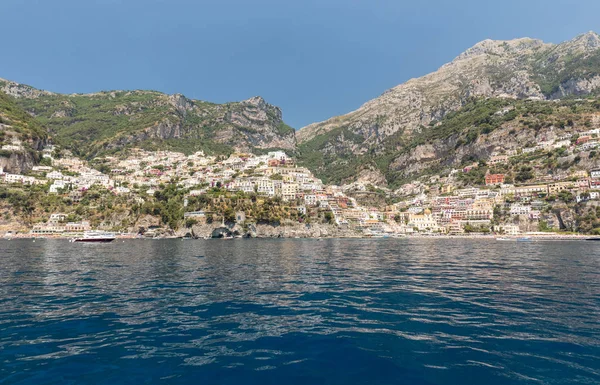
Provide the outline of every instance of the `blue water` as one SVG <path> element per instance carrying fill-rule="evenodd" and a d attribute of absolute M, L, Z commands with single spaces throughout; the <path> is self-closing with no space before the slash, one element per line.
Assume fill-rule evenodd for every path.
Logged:
<path fill-rule="evenodd" d="M 494 384 L 600 384 L 600 244 L 596 242 L 545 242 L 523 243 L 453 240 L 381 240 L 289 240 L 127 241 L 104 245 L 83 245 L 54 240 L 0 241 L 0 384 Z"/>

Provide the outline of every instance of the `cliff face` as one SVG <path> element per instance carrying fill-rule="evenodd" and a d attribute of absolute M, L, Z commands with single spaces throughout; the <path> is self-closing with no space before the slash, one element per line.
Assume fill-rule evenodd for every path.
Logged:
<path fill-rule="evenodd" d="M 9 97 L 0 91 L 0 168 L 9 173 L 22 173 L 31 169 L 40 159 L 40 152 L 46 143 L 48 136 L 46 129 L 33 118 L 12 101 Z"/>
<path fill-rule="evenodd" d="M 560 137 L 587 130 L 600 129 L 600 101 L 587 100 L 556 102 L 488 99 L 470 103 L 462 110 L 444 119 L 437 125 L 425 128 L 421 133 L 422 137 L 412 141 L 392 156 L 387 166 L 388 176 L 403 180 L 411 179 L 429 171 L 459 168 L 468 163 L 488 160 L 492 154 L 515 154 L 544 142 L 558 142 Z M 574 167 L 587 170 L 600 166 L 600 161 L 595 151 L 582 151 L 578 159 L 574 154 L 569 157 L 551 156 L 530 160 L 531 165 L 536 167 L 540 175 L 555 173 L 556 169 Z M 470 119 L 475 113 L 479 114 L 483 111 L 487 113 L 478 116 L 479 122 L 471 125 Z M 504 115 L 498 113 L 511 109 Z M 456 123 L 455 129 L 449 129 Z"/>
<path fill-rule="evenodd" d="M 283 122 L 281 109 L 269 104 L 261 97 L 255 97 L 241 102 L 218 104 L 189 99 L 180 94 L 168 95 L 151 91 L 117 91 L 80 95 L 63 95 L 35 89 L 31 87 L 0 79 L 0 89 L 13 97 L 16 103 L 48 127 L 56 141 L 85 157 L 108 151 L 117 151 L 128 146 L 138 146 L 159 149 L 170 149 L 188 152 L 200 150 L 219 153 L 233 151 L 251 151 L 259 149 L 279 148 L 293 150 L 296 145 L 294 130 Z"/>
<path fill-rule="evenodd" d="M 308 225 L 296 223 L 283 226 L 277 226 L 261 224 L 257 225 L 249 225 L 250 230 L 245 230 L 239 225 L 228 227 L 229 232 L 253 238 L 312 238 L 343 237 L 355 237 L 361 234 L 354 230 L 341 228 L 335 225 L 323 224 L 314 224 Z M 221 227 L 214 225 L 195 225 L 190 229 L 179 229 L 175 235 L 179 236 L 192 235 L 203 238 L 212 236 L 214 231 Z"/>
<path fill-rule="evenodd" d="M 431 124 L 435 124 L 451 112 L 458 111 L 473 98 L 495 98 L 549 100 L 572 96 L 596 94 L 600 93 L 600 37 L 595 33 L 591 32 L 564 43 L 556 45 L 528 38 L 506 41 L 487 40 L 479 43 L 433 73 L 417 79 L 413 79 L 387 91 L 379 97 L 366 103 L 356 111 L 302 128 L 297 134 L 302 160 L 326 179 L 334 177 L 344 165 L 358 166 L 357 171 L 343 176 L 353 180 L 360 171 L 360 165 L 375 163 L 383 154 L 387 158 L 393 158 L 405 149 L 407 143 L 418 137 Z M 392 162 L 397 166 L 403 165 L 406 154 L 396 161 L 387 159 L 384 169 Z M 421 148 L 422 157 L 439 156 L 437 152 Z M 360 162 L 352 162 L 354 157 L 363 157 Z M 420 167 L 408 163 L 407 167 Z M 408 158 L 419 160 L 417 156 Z"/>
<path fill-rule="evenodd" d="M 0 156 L 0 166 L 6 173 L 20 174 L 24 173 L 32 169 L 38 162 L 38 158 L 30 152 L 13 152 L 4 156 Z"/>

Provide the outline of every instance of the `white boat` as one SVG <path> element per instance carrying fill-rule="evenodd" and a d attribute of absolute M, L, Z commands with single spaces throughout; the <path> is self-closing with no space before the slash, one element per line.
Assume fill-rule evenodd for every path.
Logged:
<path fill-rule="evenodd" d="M 83 237 L 73 239 L 72 242 L 77 242 L 100 243 L 106 243 L 111 242 L 117 238 L 114 233 L 107 232 L 101 231 L 88 231 L 84 233 Z"/>
<path fill-rule="evenodd" d="M 498 241 L 512 241 L 512 239 L 510 238 L 506 238 L 500 237 L 495 239 Z"/>
<path fill-rule="evenodd" d="M 517 242 L 531 242 L 532 240 L 532 238 L 530 237 L 519 237 L 518 239 L 517 237 Z"/>

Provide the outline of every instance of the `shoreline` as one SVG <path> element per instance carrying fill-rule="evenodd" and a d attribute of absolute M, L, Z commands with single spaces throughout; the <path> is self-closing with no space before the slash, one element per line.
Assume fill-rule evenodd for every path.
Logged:
<path fill-rule="evenodd" d="M 533 241 L 538 240 L 586 240 L 600 238 L 592 235 L 578 234 L 565 234 L 549 233 L 547 234 L 524 234 L 507 236 L 498 234 L 482 235 L 472 234 L 468 235 L 464 234 L 454 235 L 428 235 L 424 234 L 412 235 L 392 235 L 380 237 L 354 235 L 352 236 L 320 236 L 316 237 L 312 236 L 257 236 L 249 238 L 243 238 L 239 237 L 233 238 L 185 238 L 185 240 L 219 240 L 242 239 L 302 239 L 306 240 L 311 239 L 317 240 L 330 239 L 369 239 L 373 240 L 392 239 L 406 240 L 415 239 L 446 240 L 459 239 L 482 240 L 491 240 L 495 241 L 499 238 L 509 241 L 516 241 L 520 238 L 528 238 Z M 40 240 L 44 239 L 61 240 L 71 240 L 72 236 L 53 235 L 39 236 L 28 234 L 17 234 L 10 236 L 4 235 L 0 239 L 1 240 Z M 127 235 L 117 235 L 116 240 L 171 240 L 182 239 L 182 237 L 174 236 L 164 236 L 152 238 L 129 234 Z"/>

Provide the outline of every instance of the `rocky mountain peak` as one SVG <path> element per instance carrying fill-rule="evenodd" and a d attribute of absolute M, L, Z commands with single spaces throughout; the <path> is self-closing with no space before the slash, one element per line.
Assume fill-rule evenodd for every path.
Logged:
<path fill-rule="evenodd" d="M 458 111 L 473 99 L 482 100 L 493 98 L 508 100 L 530 99 L 535 100 L 549 100 L 577 96 L 596 95 L 600 93 L 600 36 L 592 31 L 560 44 L 549 44 L 537 39 L 525 38 L 501 41 L 487 39 L 476 44 L 434 72 L 394 87 L 352 112 L 301 128 L 297 135 L 300 150 L 305 158 L 313 162 L 310 166 L 327 176 L 336 175 L 344 168 L 348 159 L 355 159 L 366 156 L 375 157 L 385 153 L 387 157 L 403 151 L 409 143 L 419 138 L 430 127 L 433 133 L 441 120 L 450 113 Z M 356 177 L 360 170 L 345 173 Z M 431 150 L 424 151 L 424 155 L 431 156 Z"/>
<path fill-rule="evenodd" d="M 172 94 L 174 95 L 169 95 L 169 102 L 181 113 L 185 113 L 185 112 L 193 107 L 193 103 L 183 95 L 181 94 Z"/>
<path fill-rule="evenodd" d="M 571 51 L 587 52 L 594 51 L 600 49 L 600 36 L 595 32 L 591 31 L 584 34 L 580 35 L 569 41 L 563 43 L 559 45 L 563 48 L 569 49 Z"/>
<path fill-rule="evenodd" d="M 33 87 L 4 79 L 0 78 L 0 91 L 12 97 L 19 98 L 25 98 L 34 99 L 44 95 L 55 95 L 51 92 L 37 89 Z"/>
<path fill-rule="evenodd" d="M 496 40 L 486 39 L 476 44 L 458 56 L 454 61 L 458 61 L 482 55 L 489 55 L 504 56 L 514 54 L 528 53 L 547 44 L 542 41 L 537 39 L 525 38 L 519 38 L 521 39 L 507 40 Z"/>
<path fill-rule="evenodd" d="M 254 96 L 242 102 L 244 104 L 248 104 L 258 108 L 262 109 L 266 108 L 267 104 L 263 97 L 259 96 Z"/>
<path fill-rule="evenodd" d="M 267 112 L 271 114 L 277 121 L 282 121 L 282 111 L 279 107 L 268 104 L 264 98 L 260 96 L 256 96 L 254 97 L 250 98 L 241 102 L 241 105 L 246 106 L 250 106 L 264 112 L 266 117 Z"/>

